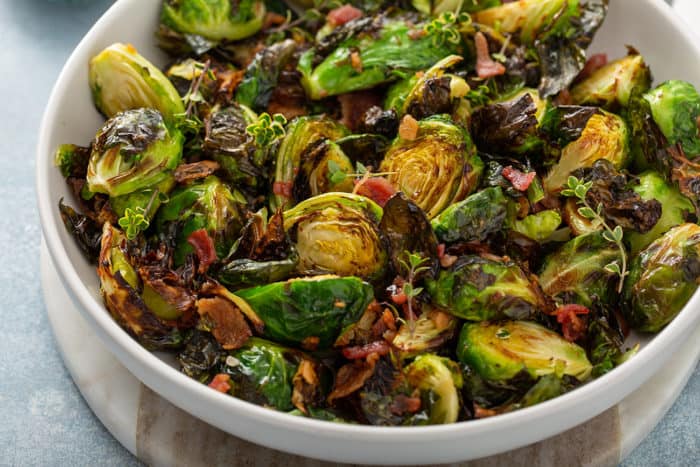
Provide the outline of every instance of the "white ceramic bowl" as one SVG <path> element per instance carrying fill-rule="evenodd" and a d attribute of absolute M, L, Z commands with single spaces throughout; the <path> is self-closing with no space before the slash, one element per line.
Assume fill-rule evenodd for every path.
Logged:
<path fill-rule="evenodd" d="M 61 222 L 57 207 L 60 197 L 70 198 L 69 190 L 52 161 L 53 150 L 61 143 L 87 144 L 104 121 L 92 105 L 87 78 L 88 59 L 113 42 L 131 42 L 145 56 L 158 64 L 163 64 L 165 57 L 156 47 L 154 37 L 161 0 L 120 0 L 99 20 L 80 43 L 67 62 L 52 92 L 40 130 L 37 158 L 37 188 L 42 228 L 50 253 L 65 286 L 94 331 L 121 362 L 146 385 L 176 405 L 211 424 L 244 439 L 276 449 L 326 460 L 359 463 L 395 464 L 440 463 L 471 459 L 505 451 L 544 439 L 590 419 L 618 402 L 656 372 L 700 323 L 700 295 L 696 294 L 673 322 L 656 337 L 642 341 L 642 348 L 636 356 L 610 373 L 565 395 L 530 408 L 491 418 L 442 426 L 390 428 L 336 424 L 292 416 L 260 407 L 214 391 L 182 374 L 164 357 L 145 350 L 115 323 L 105 309 L 99 294 L 99 284 L 94 268 L 86 262 Z M 592 47 L 592 51 L 606 51 L 614 58 L 625 54 L 624 44 L 631 44 L 640 50 L 650 65 L 657 81 L 673 78 L 685 79 L 700 86 L 700 50 L 697 39 L 662 0 L 613 0 L 605 23 Z"/>

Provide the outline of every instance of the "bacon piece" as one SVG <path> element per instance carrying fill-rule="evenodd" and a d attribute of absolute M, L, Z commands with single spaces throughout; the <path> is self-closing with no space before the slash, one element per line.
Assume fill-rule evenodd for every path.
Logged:
<path fill-rule="evenodd" d="M 187 164 L 182 164 L 177 167 L 174 173 L 175 182 L 180 183 L 188 182 L 199 179 L 205 178 L 215 172 L 220 167 L 217 162 L 209 160 L 205 160 Z"/>
<path fill-rule="evenodd" d="M 215 376 L 208 386 L 215 390 L 223 393 L 227 393 L 231 389 L 231 385 L 229 383 L 230 379 L 230 375 L 221 373 Z"/>
<path fill-rule="evenodd" d="M 532 172 L 524 173 L 515 168 L 511 166 L 505 166 L 502 172 L 503 177 L 507 179 L 513 186 L 516 190 L 521 191 L 526 191 L 534 179 L 536 175 L 534 171 Z"/>
<path fill-rule="evenodd" d="M 286 198 L 292 198 L 293 182 L 285 182 L 277 181 L 273 183 L 273 192 L 275 195 L 282 196 Z"/>
<path fill-rule="evenodd" d="M 584 80 L 591 75 L 597 70 L 601 68 L 606 65 L 608 61 L 607 54 L 603 53 L 592 55 L 586 62 L 583 68 L 574 80 L 574 83 L 576 83 Z"/>
<path fill-rule="evenodd" d="M 385 355 L 390 352 L 390 345 L 385 341 L 381 340 L 360 346 L 347 347 L 341 350 L 344 357 L 350 360 L 363 359 L 372 354 Z"/>
<path fill-rule="evenodd" d="M 586 328 L 586 321 L 578 316 L 589 314 L 589 309 L 584 306 L 576 304 L 568 304 L 560 307 L 555 312 L 557 318 L 557 322 L 561 324 L 564 338 L 569 342 L 573 342 L 579 339 L 585 334 Z"/>
<path fill-rule="evenodd" d="M 395 188 L 384 177 L 371 177 L 357 181 L 355 181 L 356 185 L 355 193 L 371 199 L 383 208 L 391 197 L 396 193 Z"/>
<path fill-rule="evenodd" d="M 406 413 L 414 413 L 418 411 L 421 407 L 421 399 L 418 397 L 410 397 L 403 394 L 400 394 L 395 397 L 393 401 L 389 407 L 389 410 L 394 414 L 400 416 L 404 415 Z"/>
<path fill-rule="evenodd" d="M 327 20 L 331 25 L 335 26 L 339 26 L 344 24 L 355 19 L 357 19 L 363 16 L 363 12 L 349 4 L 347 4 L 340 7 L 334 9 L 329 12 L 327 16 Z"/>
<path fill-rule="evenodd" d="M 207 270 L 210 265 L 214 263 L 217 259 L 214 242 L 205 229 L 198 229 L 190 234 L 186 241 L 193 247 L 199 260 L 199 265 L 198 272 L 203 273 Z"/>
<path fill-rule="evenodd" d="M 482 79 L 486 79 L 505 74 L 506 70 L 504 65 L 493 60 L 490 55 L 488 43 L 486 36 L 481 32 L 477 32 L 474 39 L 475 43 L 477 59 L 476 62 L 476 69 L 478 77 Z"/>
<path fill-rule="evenodd" d="M 212 334 L 224 350 L 231 350 L 241 348 L 252 334 L 250 328 L 240 310 L 231 302 L 223 298 L 217 297 L 211 298 L 202 298 L 198 300 L 196 304 L 198 313 L 212 328 Z"/>
<path fill-rule="evenodd" d="M 362 388 L 367 380 L 373 375 L 376 364 L 376 358 L 371 358 L 366 360 L 356 360 L 341 367 L 338 372 L 335 380 L 333 389 L 327 398 L 328 402 L 332 404 L 334 400 L 342 398 L 347 396 Z"/>
<path fill-rule="evenodd" d="M 286 17 L 277 13 L 271 12 L 267 12 L 264 18 L 262 29 L 266 30 L 273 26 L 279 26 L 285 23 Z"/>

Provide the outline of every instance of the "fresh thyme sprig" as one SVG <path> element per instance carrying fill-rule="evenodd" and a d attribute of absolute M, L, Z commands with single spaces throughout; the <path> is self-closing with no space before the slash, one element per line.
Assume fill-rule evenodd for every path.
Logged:
<path fill-rule="evenodd" d="M 256 122 L 251 124 L 246 127 L 246 132 L 254 137 L 256 145 L 260 148 L 266 147 L 281 138 L 285 136 L 286 132 L 284 126 L 287 122 L 286 118 L 281 114 L 275 114 L 272 116 L 265 112 L 260 114 Z"/>
<path fill-rule="evenodd" d="M 420 274 L 430 269 L 426 264 L 430 260 L 417 252 L 412 252 L 404 251 L 403 255 L 406 259 L 399 259 L 399 263 L 406 273 L 405 281 L 402 287 L 402 291 L 407 300 L 409 327 L 411 334 L 415 331 L 415 320 L 412 305 L 413 299 L 417 297 L 423 292 L 423 287 L 415 287 L 415 282 Z"/>
<path fill-rule="evenodd" d="M 613 261 L 604 267 L 606 271 L 619 276 L 619 281 L 617 289 L 618 293 L 622 292 L 625 277 L 628 275 L 626 252 L 623 242 L 623 237 L 624 233 L 622 227 L 618 225 L 613 228 L 607 223 L 602 213 L 603 207 L 602 203 L 598 204 L 595 209 L 589 204 L 586 198 L 588 192 L 592 186 L 592 182 L 585 182 L 574 176 L 570 176 L 567 181 L 567 187 L 561 192 L 562 196 L 576 198 L 579 205 L 578 212 L 581 216 L 589 220 L 599 223 L 603 229 L 603 238 L 608 241 L 615 244 L 619 250 L 621 257 L 621 263 L 617 261 Z"/>
<path fill-rule="evenodd" d="M 445 12 L 424 26 L 424 32 L 433 39 L 433 44 L 437 47 L 441 46 L 446 43 L 455 44 L 459 44 L 461 40 L 461 35 L 459 29 L 460 25 L 471 22 L 471 17 L 466 13 L 460 13 L 458 16 L 451 12 Z"/>

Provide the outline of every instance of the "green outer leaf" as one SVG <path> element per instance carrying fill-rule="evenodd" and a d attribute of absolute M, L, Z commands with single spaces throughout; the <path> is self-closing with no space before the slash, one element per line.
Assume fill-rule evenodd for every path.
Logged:
<path fill-rule="evenodd" d="M 471 195 L 462 201 L 452 204 L 431 221 L 431 225 L 437 236 L 441 242 L 453 242 L 458 240 L 467 241 L 482 241 L 490 234 L 500 231 L 505 223 L 507 215 L 507 202 L 500 187 L 490 187 Z"/>
<path fill-rule="evenodd" d="M 238 2 L 232 2 L 228 0 L 182 0 L 174 1 L 170 0 L 164 2 L 161 14 L 161 22 L 175 31 L 186 34 L 195 34 L 214 41 L 224 40 L 238 40 L 251 36 L 261 29 L 266 12 L 265 3 L 261 1 L 251 0 L 242 0 Z M 236 12 L 232 11 L 232 5 L 238 5 Z"/>
<path fill-rule="evenodd" d="M 342 328 L 357 321 L 374 297 L 372 286 L 356 277 L 318 276 L 290 280 L 237 291 L 236 295 L 245 300 L 265 323 L 265 336 L 280 342 L 299 345 L 307 338 L 316 337 L 320 339 L 319 348 L 327 348 L 334 342 Z"/>

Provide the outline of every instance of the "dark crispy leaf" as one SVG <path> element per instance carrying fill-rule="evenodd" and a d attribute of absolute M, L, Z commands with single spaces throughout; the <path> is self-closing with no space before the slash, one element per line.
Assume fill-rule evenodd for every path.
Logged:
<path fill-rule="evenodd" d="M 504 155 L 514 152 L 517 148 L 525 144 L 528 139 L 536 135 L 538 122 L 536 116 L 537 109 L 530 93 L 525 93 L 517 100 L 500 103 L 496 103 L 479 108 L 473 113 L 471 123 L 471 131 L 478 148 L 483 151 Z"/>
<path fill-rule="evenodd" d="M 78 213 L 71 207 L 63 203 L 63 198 L 59 202 L 59 208 L 62 220 L 67 230 L 75 239 L 78 245 L 85 256 L 92 264 L 96 263 L 100 252 L 101 244 L 102 228 L 98 223 L 84 215 Z"/>
<path fill-rule="evenodd" d="M 270 46 L 257 53 L 247 69 L 244 79 L 238 87 L 236 93 L 236 101 L 257 111 L 261 111 L 266 109 L 278 80 L 281 71 L 291 58 L 298 46 L 293 40 L 289 39 Z"/>

